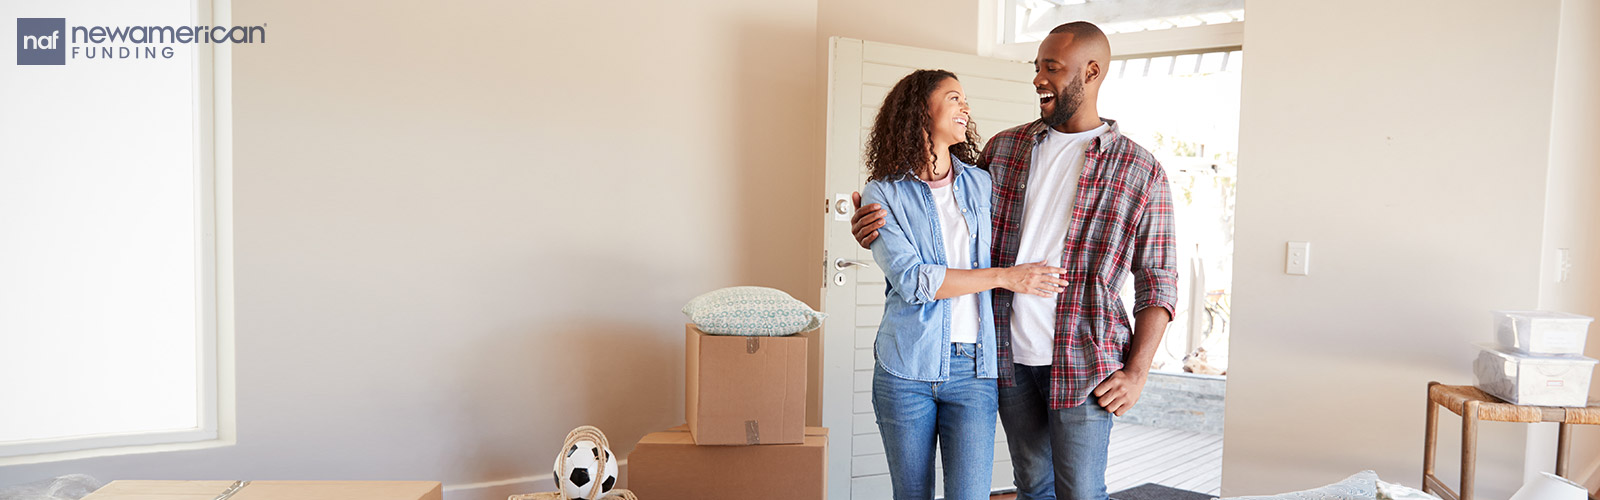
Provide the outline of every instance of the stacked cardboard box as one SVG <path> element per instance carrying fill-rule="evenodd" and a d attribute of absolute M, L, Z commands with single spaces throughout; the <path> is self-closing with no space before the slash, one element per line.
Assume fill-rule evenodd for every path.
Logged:
<path fill-rule="evenodd" d="M 1525 405 L 1581 407 L 1586 405 L 1593 370 L 1597 360 L 1583 356 L 1590 318 L 1573 314 L 1539 311 L 1494 311 L 1498 344 L 1481 344 L 1482 351 L 1474 366 L 1479 388 L 1485 392 L 1512 403 Z"/>
<path fill-rule="evenodd" d="M 646 435 L 628 457 L 628 486 L 642 499 L 821 499 L 825 497 L 827 429 L 806 426 L 809 344 L 813 339 L 803 335 L 780 337 L 748 337 L 707 335 L 690 323 L 686 327 L 686 425 Z"/>
<path fill-rule="evenodd" d="M 233 500 L 440 500 L 442 496 L 440 482 L 416 481 L 226 481 L 117 480 L 83 498 L 86 500 L 210 500 L 224 497 Z"/>

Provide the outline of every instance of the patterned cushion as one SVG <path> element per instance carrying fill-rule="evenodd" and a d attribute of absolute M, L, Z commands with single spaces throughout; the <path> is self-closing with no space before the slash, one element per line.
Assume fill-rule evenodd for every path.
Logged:
<path fill-rule="evenodd" d="M 1230 497 L 1222 500 L 1376 500 L 1376 484 L 1378 477 L 1375 472 L 1368 470 L 1353 475 L 1339 482 L 1319 488 L 1277 495 L 1263 496 Z"/>
<path fill-rule="evenodd" d="M 704 332 L 709 334 L 751 336 L 781 336 L 816 329 L 827 314 L 812 310 L 804 303 L 779 290 L 763 287 L 741 286 L 719 289 L 699 296 L 688 302 L 682 311 Z"/>

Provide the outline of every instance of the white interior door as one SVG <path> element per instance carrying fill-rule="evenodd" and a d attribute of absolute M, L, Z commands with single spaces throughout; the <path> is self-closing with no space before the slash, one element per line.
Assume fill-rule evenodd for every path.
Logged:
<path fill-rule="evenodd" d="M 837 265 L 839 259 L 872 262 L 871 252 L 856 245 L 849 231 L 850 193 L 860 191 L 867 177 L 862 157 L 866 139 L 885 94 L 899 79 L 917 69 L 945 69 L 957 74 L 965 89 L 979 133 L 985 139 L 1002 130 L 1039 117 L 1031 65 L 1020 62 L 834 37 L 830 41 L 830 53 L 825 196 L 830 202 L 825 224 L 822 307 L 829 315 L 823 335 L 823 424 L 830 428 L 828 486 L 830 500 L 891 499 L 891 490 L 883 448 L 874 417 L 870 394 L 874 360 L 872 349 L 885 298 L 883 273 L 875 266 Z M 1011 468 L 1003 431 L 997 433 L 993 489 L 1012 489 Z"/>

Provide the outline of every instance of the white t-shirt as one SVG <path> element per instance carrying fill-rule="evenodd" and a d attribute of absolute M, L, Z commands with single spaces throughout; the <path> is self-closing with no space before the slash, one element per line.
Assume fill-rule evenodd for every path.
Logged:
<path fill-rule="evenodd" d="M 1072 219 L 1072 211 L 1079 179 L 1085 160 L 1084 152 L 1091 140 L 1109 129 L 1104 123 L 1089 131 L 1069 134 L 1049 129 L 1046 136 L 1034 147 L 1026 190 L 1024 212 L 1016 265 L 1043 262 L 1051 266 L 1062 267 L 1066 236 Z M 1055 314 L 1058 296 L 1047 297 L 1018 293 L 1014 295 L 1011 327 L 1014 362 L 1029 366 L 1049 366 L 1052 362 L 1052 352 L 1055 329 Z"/>
<path fill-rule="evenodd" d="M 939 224 L 947 262 L 946 269 L 972 269 L 975 262 L 972 253 L 973 235 L 954 196 L 954 174 L 952 170 L 941 180 L 929 182 L 939 217 Z M 976 343 L 979 330 L 979 306 L 977 294 L 967 294 L 951 298 L 951 343 Z"/>

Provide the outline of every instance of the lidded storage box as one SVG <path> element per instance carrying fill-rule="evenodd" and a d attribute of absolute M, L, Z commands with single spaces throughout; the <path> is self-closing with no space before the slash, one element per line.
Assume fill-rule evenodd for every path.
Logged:
<path fill-rule="evenodd" d="M 1580 356 L 1547 356 L 1516 354 L 1490 344 L 1479 344 L 1482 351 L 1474 364 L 1478 389 L 1511 403 L 1524 405 L 1577 407 L 1586 406 L 1590 381 L 1597 360 Z"/>
<path fill-rule="evenodd" d="M 1519 352 L 1532 354 L 1583 355 L 1588 328 L 1593 319 L 1589 317 L 1570 313 L 1542 311 L 1493 311 L 1497 338 L 1501 346 Z"/>

